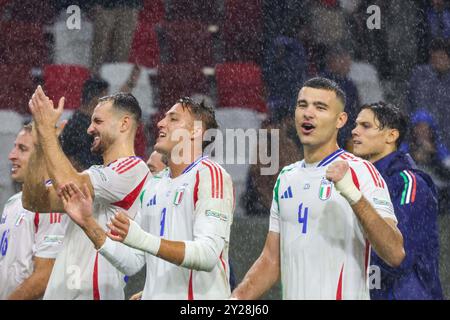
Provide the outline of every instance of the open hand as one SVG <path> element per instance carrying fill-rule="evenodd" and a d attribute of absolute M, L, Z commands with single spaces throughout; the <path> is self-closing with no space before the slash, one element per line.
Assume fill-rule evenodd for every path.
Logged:
<path fill-rule="evenodd" d="M 84 227 L 88 221 L 92 218 L 93 212 L 93 201 L 88 186 L 84 183 L 81 191 L 77 185 L 70 181 L 69 183 L 62 186 L 59 191 L 58 194 L 62 199 L 65 210 L 72 220 L 76 223 L 81 227 Z"/>
<path fill-rule="evenodd" d="M 63 96 L 59 101 L 58 106 L 55 110 L 53 101 L 48 98 L 45 94 L 41 86 L 39 85 L 30 99 L 29 104 L 30 111 L 33 117 L 34 122 L 39 130 L 39 128 L 48 129 L 54 129 L 63 111 L 64 107 L 65 98 Z"/>

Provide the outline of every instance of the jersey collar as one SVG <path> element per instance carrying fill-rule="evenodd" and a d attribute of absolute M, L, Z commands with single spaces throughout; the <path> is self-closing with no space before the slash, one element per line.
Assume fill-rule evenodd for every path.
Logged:
<path fill-rule="evenodd" d="M 182 174 L 184 174 L 192 170 L 193 166 L 194 167 L 200 162 L 208 158 L 208 156 L 202 156 L 200 157 L 196 160 L 183 170 Z"/>
<path fill-rule="evenodd" d="M 325 166 L 329 164 L 334 160 L 340 155 L 345 152 L 343 149 L 338 149 L 326 157 L 318 163 L 317 167 L 321 167 Z M 302 167 L 305 168 L 306 166 L 304 160 L 303 163 Z"/>

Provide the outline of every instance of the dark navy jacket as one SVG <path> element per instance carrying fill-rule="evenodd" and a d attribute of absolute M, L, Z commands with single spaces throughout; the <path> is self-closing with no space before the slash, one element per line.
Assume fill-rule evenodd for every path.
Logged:
<path fill-rule="evenodd" d="M 382 175 L 387 184 L 398 222 L 398 227 L 403 235 L 406 257 L 399 267 L 395 268 L 390 267 L 381 260 L 372 249 L 371 265 L 376 265 L 380 267 L 381 279 L 381 289 L 371 289 L 371 299 L 443 299 L 439 275 L 439 242 L 437 221 L 438 207 L 436 188 L 430 177 L 422 171 L 418 170 L 412 158 L 407 154 L 397 151 L 374 163 L 375 166 Z"/>

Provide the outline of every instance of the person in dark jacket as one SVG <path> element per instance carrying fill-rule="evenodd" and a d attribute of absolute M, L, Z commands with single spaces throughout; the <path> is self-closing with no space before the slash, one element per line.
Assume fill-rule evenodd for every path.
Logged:
<path fill-rule="evenodd" d="M 404 142 L 400 148 L 401 151 L 409 152 L 419 168 L 430 175 L 437 188 L 438 192 L 439 205 L 441 214 L 445 214 L 450 206 L 450 153 L 445 145 L 442 141 L 440 134 L 441 131 L 432 114 L 424 109 L 418 109 L 411 117 L 411 132 L 408 139 Z"/>
<path fill-rule="evenodd" d="M 379 268 L 380 281 L 379 286 L 371 289 L 371 299 L 377 300 L 382 299 L 394 300 L 415 299 L 443 299 L 443 295 L 439 275 L 439 248 L 437 218 L 438 210 L 437 193 L 436 188 L 430 176 L 418 169 L 410 155 L 398 150 L 407 132 L 408 126 L 407 119 L 396 106 L 381 102 L 362 106 L 356 120 L 356 126 L 352 132 L 352 136 L 355 154 L 372 162 L 382 175 L 387 184 L 398 222 L 398 226 L 403 235 L 406 257 L 398 268 L 388 267 L 373 251 L 371 257 L 372 270 Z"/>

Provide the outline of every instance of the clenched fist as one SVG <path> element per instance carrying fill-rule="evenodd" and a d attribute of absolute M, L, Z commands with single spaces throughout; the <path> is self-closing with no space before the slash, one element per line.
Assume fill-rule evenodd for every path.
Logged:
<path fill-rule="evenodd" d="M 326 178 L 334 183 L 337 191 L 352 205 L 358 202 L 362 198 L 362 193 L 358 189 L 354 183 L 352 178 L 351 173 L 348 162 L 344 161 L 336 161 L 331 164 L 327 169 L 326 174 Z"/>
<path fill-rule="evenodd" d="M 326 174 L 326 178 L 331 181 L 335 183 L 335 184 L 341 180 L 342 180 L 345 175 L 349 170 L 349 166 L 348 162 L 344 161 L 336 161 L 331 164 L 327 169 Z"/>

